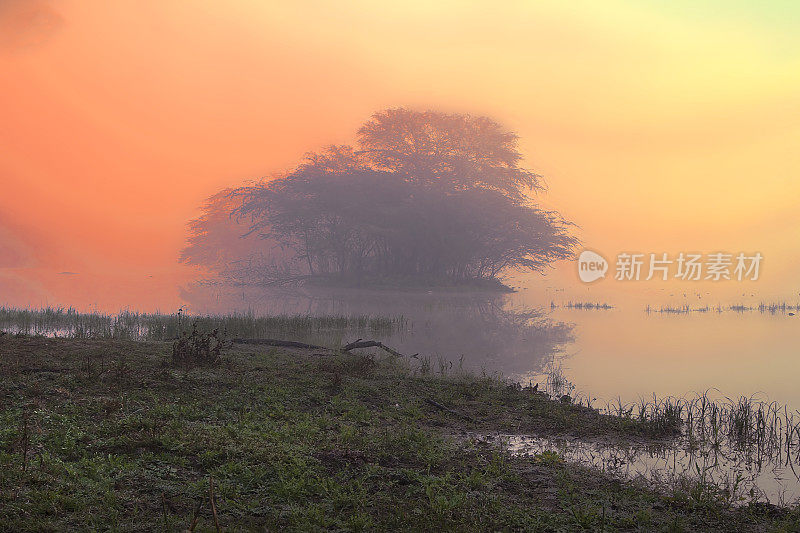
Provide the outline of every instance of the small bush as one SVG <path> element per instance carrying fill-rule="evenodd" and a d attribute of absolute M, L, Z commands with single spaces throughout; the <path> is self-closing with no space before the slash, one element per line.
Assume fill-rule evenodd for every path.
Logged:
<path fill-rule="evenodd" d="M 221 352 L 223 341 L 217 328 L 210 333 L 200 333 L 197 329 L 197 323 L 195 320 L 190 335 L 184 330 L 178 340 L 173 343 L 172 360 L 174 366 L 192 367 L 199 366 L 215 366 L 219 364 L 221 360 Z"/>

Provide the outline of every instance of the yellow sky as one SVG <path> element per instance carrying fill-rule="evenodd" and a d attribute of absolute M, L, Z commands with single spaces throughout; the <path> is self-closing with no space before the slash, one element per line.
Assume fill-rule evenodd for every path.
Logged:
<path fill-rule="evenodd" d="M 765 255 L 763 290 L 798 293 L 800 166 L 800 41 L 749 13 L 727 16 L 724 2 L 714 11 L 666 10 L 646 2 L 340 2 L 84 1 L 8 0 L 0 5 L 0 289 L 0 301 L 149 307 L 174 305 L 177 283 L 191 274 L 176 262 L 187 222 L 203 199 L 222 187 L 291 167 L 307 151 L 328 143 L 352 141 L 354 129 L 376 109 L 401 105 L 489 114 L 519 133 L 528 164 L 546 176 L 551 189 L 543 201 L 580 225 L 579 235 L 589 247 L 603 252 L 760 251 Z"/>

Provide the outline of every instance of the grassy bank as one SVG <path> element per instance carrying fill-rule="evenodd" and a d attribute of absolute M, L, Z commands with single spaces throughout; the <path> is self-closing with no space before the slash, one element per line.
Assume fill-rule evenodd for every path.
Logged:
<path fill-rule="evenodd" d="M 308 351 L 239 346 L 224 351 L 219 367 L 186 369 L 170 367 L 171 343 L 93 339 L 66 339 L 5 335 L 0 338 L 0 528 L 17 531 L 105 529 L 120 530 L 183 530 L 195 525 L 195 531 L 229 530 L 401 529 L 422 530 L 797 531 L 799 512 L 760 505 L 733 508 L 714 487 L 690 482 L 665 494 L 565 462 L 549 452 L 532 458 L 514 457 L 499 448 L 468 437 L 485 432 L 536 433 L 543 435 L 607 436 L 642 441 L 667 438 L 675 428 L 665 420 L 642 421 L 601 415 L 591 409 L 550 400 L 542 394 L 489 377 L 469 376 L 452 369 L 372 355 L 321 355 Z"/>

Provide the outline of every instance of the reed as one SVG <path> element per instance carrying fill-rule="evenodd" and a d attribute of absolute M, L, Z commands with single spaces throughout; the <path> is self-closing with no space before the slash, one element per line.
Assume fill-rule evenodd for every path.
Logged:
<path fill-rule="evenodd" d="M 793 411 L 777 402 L 769 402 L 750 397 L 712 399 L 707 391 L 690 397 L 680 398 L 658 398 L 654 395 L 652 399 L 627 404 L 618 399 L 606 405 L 605 412 L 613 416 L 635 420 L 657 433 L 671 427 L 681 428 L 686 446 L 690 449 L 730 450 L 755 463 L 769 461 L 785 464 L 800 464 L 800 411 Z"/>
<path fill-rule="evenodd" d="M 703 313 L 713 312 L 722 313 L 728 311 L 738 313 L 744 313 L 757 312 L 763 314 L 794 314 L 800 311 L 800 303 L 792 304 L 785 302 L 762 302 L 756 305 L 740 304 L 734 304 L 726 306 L 719 304 L 712 306 L 707 305 L 700 307 L 692 307 L 688 304 L 680 305 L 663 305 L 656 307 L 649 304 L 645 307 L 645 313 L 672 314 L 680 314 Z"/>
<path fill-rule="evenodd" d="M 587 310 L 609 310 L 614 308 L 614 306 L 608 303 L 602 302 L 575 302 L 569 301 L 563 306 L 568 309 Z M 551 301 L 551 308 L 557 307 Z"/>
<path fill-rule="evenodd" d="M 238 313 L 223 315 L 197 315 L 186 313 L 182 309 L 170 314 L 123 311 L 116 314 L 82 313 L 73 308 L 49 307 L 38 309 L 21 309 L 9 307 L 0 307 L 0 330 L 13 334 L 70 338 L 113 339 L 123 339 L 147 341 L 164 341 L 177 339 L 195 323 L 199 331 L 211 332 L 215 329 L 230 337 L 267 338 L 271 337 L 288 338 L 303 338 L 339 332 L 385 335 L 408 329 L 409 322 L 404 316 L 386 317 L 363 315 L 331 315 L 325 316 L 291 315 L 259 316 L 252 313 Z"/>

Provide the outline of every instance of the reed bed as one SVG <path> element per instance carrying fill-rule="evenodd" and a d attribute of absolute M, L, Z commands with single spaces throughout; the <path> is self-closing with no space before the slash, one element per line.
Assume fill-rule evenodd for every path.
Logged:
<path fill-rule="evenodd" d="M 685 314 L 717 312 L 715 313 L 731 312 L 742 313 L 757 312 L 763 314 L 786 314 L 793 315 L 800 312 L 800 304 L 791 304 L 787 302 L 762 302 L 756 305 L 736 304 L 725 306 L 718 304 L 713 306 L 707 305 L 699 307 L 693 307 L 688 304 L 674 306 L 670 305 L 652 306 L 648 304 L 645 308 L 645 313 L 672 314 Z"/>
<path fill-rule="evenodd" d="M 20 309 L 0 306 L 0 331 L 17 334 L 73 338 L 122 339 L 149 341 L 163 341 L 176 339 L 195 324 L 200 331 L 219 331 L 230 337 L 266 338 L 275 337 L 306 337 L 333 332 L 342 332 L 386 335 L 408 329 L 409 321 L 404 316 L 386 317 L 363 315 L 338 315 L 318 316 L 296 315 L 259 316 L 252 313 L 239 313 L 213 316 L 193 315 L 180 310 L 171 314 L 122 311 L 116 314 L 82 313 L 73 308 L 49 307 L 38 309 Z"/>
<path fill-rule="evenodd" d="M 776 302 L 768 303 L 762 302 L 757 305 L 747 305 L 741 304 L 729 306 L 729 310 L 737 312 L 754 312 L 774 314 L 783 313 L 791 313 L 800 311 L 800 304 L 789 304 L 786 302 Z"/>
<path fill-rule="evenodd" d="M 626 404 L 620 400 L 606 405 L 605 412 L 614 416 L 639 421 L 657 431 L 672 427 L 681 428 L 686 446 L 691 450 L 706 450 L 734 452 L 747 462 L 759 465 L 766 462 L 788 465 L 800 465 L 800 413 L 776 402 L 761 401 L 753 397 L 747 397 L 712 399 L 708 391 L 685 398 L 658 398 L 654 395 L 652 399 Z"/>
<path fill-rule="evenodd" d="M 664 314 L 679 314 L 702 313 L 716 312 L 721 313 L 726 309 L 720 305 L 714 306 L 692 307 L 687 304 L 676 306 L 668 305 L 664 305 L 657 307 L 652 306 L 648 304 L 645 309 L 645 312 L 649 314 L 653 313 Z"/>
<path fill-rule="evenodd" d="M 568 309 L 587 310 L 609 310 L 614 308 L 614 306 L 608 303 L 602 302 L 576 302 L 570 301 L 563 305 L 563 307 Z M 558 307 L 558 305 L 551 301 L 550 309 L 554 309 Z"/>
<path fill-rule="evenodd" d="M 679 441 L 671 441 L 670 446 L 685 447 L 688 452 L 710 452 L 736 456 L 742 463 L 760 466 L 767 463 L 790 466 L 800 466 L 800 413 L 776 402 L 761 401 L 755 397 L 713 398 L 707 391 L 685 397 L 643 398 L 636 402 L 626 403 L 619 398 L 599 408 L 600 412 L 614 417 L 621 422 L 630 421 L 651 437 L 679 437 Z M 576 387 L 566 376 L 560 364 L 554 360 L 541 372 L 542 392 L 553 398 L 594 408 L 592 396 L 584 393 L 574 394 Z"/>

